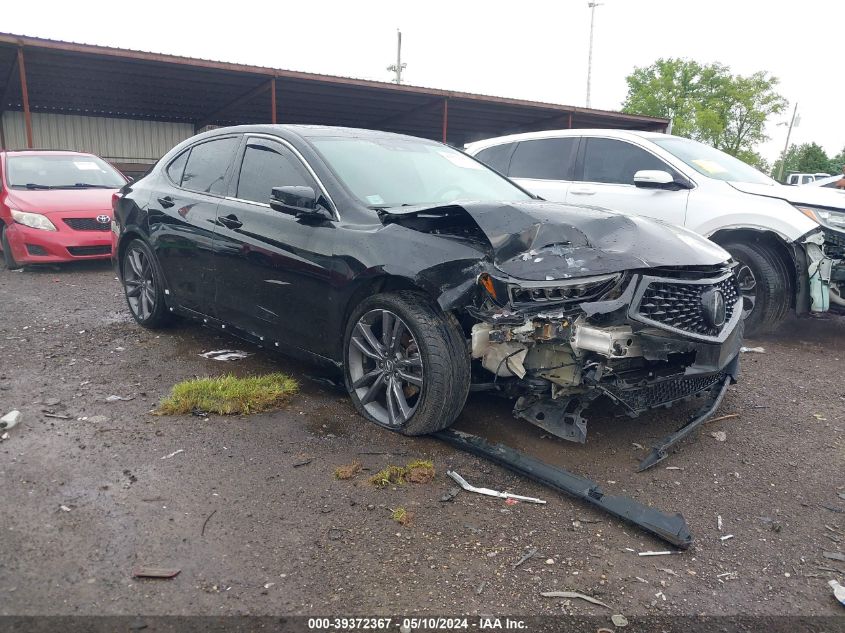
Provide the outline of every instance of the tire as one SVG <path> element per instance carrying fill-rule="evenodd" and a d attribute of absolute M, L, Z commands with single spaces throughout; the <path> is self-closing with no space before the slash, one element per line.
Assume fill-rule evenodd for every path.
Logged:
<path fill-rule="evenodd" d="M 743 308 L 745 321 L 744 328 L 746 336 L 752 337 L 773 331 L 783 320 L 789 310 L 791 302 L 790 285 L 786 269 L 779 257 L 770 247 L 757 243 L 727 243 L 723 246 L 739 264 L 737 271 L 743 296 Z M 752 289 L 747 282 L 749 272 L 754 283 Z M 749 311 L 750 302 L 749 298 L 753 291 L 754 297 L 753 304 Z"/>
<path fill-rule="evenodd" d="M 125 295 L 130 312 L 137 323 L 148 329 L 158 329 L 171 322 L 172 316 L 166 304 L 164 289 L 164 279 L 157 259 L 148 245 L 140 239 L 134 239 L 127 246 L 120 261 Z"/>
<path fill-rule="evenodd" d="M 0 223 L 0 246 L 2 246 L 3 257 L 6 268 L 10 270 L 15 270 L 21 268 L 20 264 L 16 262 L 12 253 L 11 248 L 6 235 L 5 226 Z"/>
<path fill-rule="evenodd" d="M 358 413 L 382 427 L 408 435 L 423 435 L 441 430 L 451 425 L 465 404 L 470 384 L 470 360 L 466 341 L 454 318 L 444 314 L 423 294 L 409 291 L 373 295 L 366 299 L 354 310 L 347 324 L 344 339 L 344 376 L 347 390 Z M 398 337 L 384 336 L 385 323 L 389 333 L 400 332 Z"/>

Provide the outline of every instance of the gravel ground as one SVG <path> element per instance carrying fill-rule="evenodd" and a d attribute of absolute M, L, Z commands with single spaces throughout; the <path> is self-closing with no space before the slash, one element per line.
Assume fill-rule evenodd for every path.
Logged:
<path fill-rule="evenodd" d="M 511 417 L 509 401 L 472 396 L 456 427 L 503 441 L 594 479 L 610 494 L 624 494 L 686 517 L 696 542 L 685 554 L 644 558 L 635 552 L 667 549 L 663 543 L 564 496 L 428 438 L 407 438 L 381 430 L 355 415 L 344 394 L 321 381 L 315 370 L 186 322 L 160 332 L 144 331 L 131 321 L 108 263 L 0 273 L 0 414 L 17 407 L 24 417 L 0 448 L 0 615 L 53 614 L 475 614 L 479 613 L 608 615 L 747 614 L 841 615 L 826 582 L 834 577 L 845 583 L 845 563 L 825 558 L 823 552 L 845 552 L 845 485 L 843 469 L 845 318 L 791 321 L 777 338 L 748 342 L 765 347 L 765 354 L 744 354 L 742 382 L 731 388 L 719 413 L 738 416 L 708 424 L 655 469 L 638 475 L 633 470 L 645 447 L 673 429 L 691 410 L 682 407 L 631 420 L 602 408 L 591 418 L 586 446 L 559 441 Z M 156 417 L 149 412 L 172 384 L 195 375 L 259 373 L 282 369 L 300 379 L 303 390 L 281 411 L 245 417 Z M 377 489 L 367 483 L 368 473 L 417 458 L 433 459 L 438 473 L 433 482 Z M 514 504 L 462 492 L 450 503 L 439 499 L 453 485 L 444 472 L 454 468 L 472 483 L 548 499 L 548 505 Z M 130 573 L 136 564 L 178 568 L 182 572 L 171 580 L 136 580 Z M 225 363 L 199 358 L 200 352 L 232 346 L 254 353 L 247 360 Z M 540 597 L 549 590 L 573 590 L 592 595 L 613 607 Z M 349 482 L 334 480 L 334 468 L 358 459 L 366 470 Z M 401 507 L 414 514 L 411 526 L 392 521 L 391 511 Z M 533 547 L 537 555 L 515 569 L 513 564 Z M 133 399 L 107 403 L 110 394 Z M 725 442 L 710 436 L 723 430 Z"/>

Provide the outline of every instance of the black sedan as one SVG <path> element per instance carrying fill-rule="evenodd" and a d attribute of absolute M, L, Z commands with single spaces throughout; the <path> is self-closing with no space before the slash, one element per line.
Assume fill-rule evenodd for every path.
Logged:
<path fill-rule="evenodd" d="M 177 313 L 266 346 L 342 369 L 349 393 L 359 413 L 382 426 L 408 434 L 426 434 L 449 426 L 459 414 L 471 388 L 516 398 L 515 414 L 564 438 L 584 442 L 586 426 L 580 412 L 598 396 L 608 396 L 630 415 L 697 395 L 717 393 L 735 377 L 742 328 L 734 266 L 724 250 L 691 232 L 640 217 L 541 201 L 469 156 L 438 142 L 382 132 L 317 126 L 259 125 L 217 129 L 191 138 L 174 148 L 143 178 L 125 187 L 115 200 L 116 263 L 132 315 L 142 327 L 159 327 Z"/>

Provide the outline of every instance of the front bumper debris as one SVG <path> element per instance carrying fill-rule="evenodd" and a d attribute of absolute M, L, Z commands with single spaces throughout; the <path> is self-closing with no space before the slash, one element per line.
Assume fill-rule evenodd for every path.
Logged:
<path fill-rule="evenodd" d="M 631 416 L 710 393 L 737 379 L 739 351 L 742 342 L 741 297 L 732 268 L 725 266 L 702 271 L 649 271 L 645 274 L 633 273 L 612 281 L 604 277 L 541 288 L 535 284 L 508 294 L 510 301 L 506 307 L 479 309 L 471 313 L 478 321 L 472 328 L 472 357 L 494 377 L 489 387 L 517 398 L 513 414 L 562 439 L 584 443 L 588 428 L 584 413 L 599 396 L 605 396 Z M 585 295 L 582 303 L 560 301 L 575 292 Z"/>
<path fill-rule="evenodd" d="M 680 513 L 671 515 L 642 504 L 628 497 L 606 495 L 595 482 L 539 460 L 531 456 L 500 444 L 490 444 L 484 439 L 474 435 L 447 429 L 433 435 L 457 448 L 488 459 L 502 466 L 545 485 L 574 496 L 614 516 L 631 523 L 681 549 L 688 549 L 693 540 L 684 517 Z"/>

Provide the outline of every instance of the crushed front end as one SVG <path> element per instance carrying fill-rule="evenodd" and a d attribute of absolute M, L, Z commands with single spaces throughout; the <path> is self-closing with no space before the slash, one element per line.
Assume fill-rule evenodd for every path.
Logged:
<path fill-rule="evenodd" d="M 467 311 L 473 320 L 471 354 L 476 363 L 476 389 L 492 389 L 517 399 L 514 414 L 559 437 L 576 442 L 585 442 L 587 430 L 583 411 L 599 396 L 606 396 L 630 416 L 692 398 L 723 394 L 725 385 L 736 380 L 742 333 L 741 298 L 733 263 L 719 265 L 654 268 L 562 280 L 527 281 L 500 274 L 481 273 L 478 280 L 484 299 Z"/>

